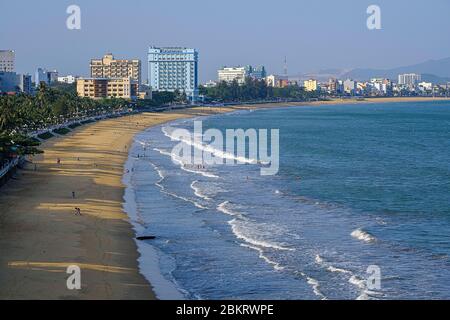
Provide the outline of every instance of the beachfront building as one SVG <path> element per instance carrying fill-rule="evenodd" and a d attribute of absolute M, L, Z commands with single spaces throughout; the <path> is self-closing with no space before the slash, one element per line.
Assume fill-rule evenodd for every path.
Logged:
<path fill-rule="evenodd" d="M 429 82 L 421 82 L 417 84 L 420 91 L 424 93 L 431 92 L 433 91 L 433 83 Z"/>
<path fill-rule="evenodd" d="M 12 50 L 0 50 L 0 71 L 7 72 L 14 72 L 15 70 L 15 52 Z"/>
<path fill-rule="evenodd" d="M 288 78 L 287 76 L 273 75 L 267 75 L 265 79 L 267 86 L 271 87 L 275 87 L 280 88 L 288 87 L 290 83 Z"/>
<path fill-rule="evenodd" d="M 371 90 L 364 90 L 368 93 L 371 93 L 377 95 L 391 95 L 392 93 L 392 83 L 389 79 L 383 78 L 372 78 L 368 84 L 368 85 Z M 370 91 L 372 92 L 367 92 Z"/>
<path fill-rule="evenodd" d="M 58 71 L 56 70 L 47 71 L 46 69 L 42 68 L 37 68 L 35 75 L 35 86 L 38 87 L 42 83 L 49 85 L 55 82 L 57 82 L 58 78 Z"/>
<path fill-rule="evenodd" d="M 345 93 L 351 95 L 355 95 L 357 90 L 357 82 L 351 79 L 348 79 L 343 82 L 344 92 Z"/>
<path fill-rule="evenodd" d="M 72 84 L 76 82 L 77 79 L 78 78 L 72 75 L 68 75 L 66 76 L 58 77 L 57 80 L 59 83 Z"/>
<path fill-rule="evenodd" d="M 0 71 L 0 93 L 19 93 L 19 92 L 28 94 L 32 94 L 32 82 L 31 75 L 18 74 L 14 72 L 6 72 Z"/>
<path fill-rule="evenodd" d="M 318 85 L 317 80 L 311 79 L 304 81 L 304 85 L 305 91 L 309 92 L 316 91 L 318 89 Z"/>
<path fill-rule="evenodd" d="M 246 68 L 244 67 L 224 67 L 218 70 L 218 81 L 221 82 L 223 81 L 229 83 L 235 81 L 239 84 L 243 84 L 248 74 Z"/>
<path fill-rule="evenodd" d="M 184 92 L 190 101 L 197 101 L 198 93 L 198 51 L 192 48 L 176 47 L 158 47 L 150 46 L 148 53 L 148 82 L 153 91 L 163 91 L 176 92 L 174 91 Z"/>
<path fill-rule="evenodd" d="M 81 78 L 77 79 L 77 92 L 78 96 L 82 97 L 86 97 L 94 99 L 111 98 L 133 99 L 137 98 L 139 86 L 138 82 L 130 77 L 126 78 Z"/>
<path fill-rule="evenodd" d="M 267 76 L 266 71 L 264 66 L 260 66 L 254 67 L 250 65 L 249 65 L 245 67 L 246 72 L 246 76 L 250 77 L 257 80 L 262 80 Z"/>
<path fill-rule="evenodd" d="M 410 86 L 414 86 L 419 82 L 421 81 L 421 76 L 420 74 L 410 73 L 408 74 L 399 74 L 398 77 L 398 84 L 401 85 Z"/>
<path fill-rule="evenodd" d="M 108 53 L 101 59 L 92 59 L 90 64 L 91 76 L 93 78 L 130 78 L 140 84 L 141 82 L 141 61 L 137 59 L 129 60 L 116 60 L 112 54 Z"/>
<path fill-rule="evenodd" d="M 342 81 L 340 81 L 334 78 L 330 78 L 328 81 L 328 88 L 327 90 L 329 94 L 333 95 L 340 94 L 343 92 Z"/>

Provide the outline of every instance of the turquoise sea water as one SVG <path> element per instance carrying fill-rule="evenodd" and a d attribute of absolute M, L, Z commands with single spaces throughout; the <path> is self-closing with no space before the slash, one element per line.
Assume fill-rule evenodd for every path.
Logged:
<path fill-rule="evenodd" d="M 261 176 L 259 165 L 213 166 L 196 169 L 171 161 L 170 151 L 177 142 L 169 139 L 172 128 L 192 129 L 192 120 L 185 120 L 150 129 L 137 136 L 131 154 L 134 158 L 131 182 L 134 190 L 139 220 L 148 233 L 157 235 L 157 239 L 149 243 L 159 251 L 161 269 L 164 276 L 175 283 L 186 298 L 195 299 L 399 299 L 450 298 L 450 102 L 427 102 L 305 107 L 240 112 L 203 118 L 204 129 L 253 128 L 280 129 L 280 172 L 275 176 Z M 367 287 L 367 267 L 377 265 L 381 272 L 381 287 L 377 289 Z"/>

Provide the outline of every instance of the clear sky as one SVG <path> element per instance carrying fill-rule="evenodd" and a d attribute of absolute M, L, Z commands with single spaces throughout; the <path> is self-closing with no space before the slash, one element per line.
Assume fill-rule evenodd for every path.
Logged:
<path fill-rule="evenodd" d="M 358 67 L 391 68 L 450 56 L 450 1 L 446 0 L 323 0 L 319 1 L 289 0 L 189 0 L 69 0 L 16 0 L 10 1 L 0 0 L 0 49 L 14 49 L 16 53 L 16 68 L 18 72 L 33 73 L 38 66 L 59 70 L 60 74 L 89 75 L 89 59 L 101 57 L 104 53 L 111 52 L 118 58 L 142 58 L 144 79 L 147 71 L 146 54 L 149 45 L 164 46 L 185 46 L 197 48 L 200 53 L 200 80 L 216 79 L 216 70 L 223 65 L 264 64 L 270 73 L 282 73 L 284 56 L 288 58 L 289 74 L 329 68 L 351 68 Z M 371 3 L 381 7 L 382 30 L 368 30 L 366 26 L 367 15 L 366 10 Z M 74 3 L 81 8 L 81 30 L 67 30 L 66 25 L 66 8 Z"/>

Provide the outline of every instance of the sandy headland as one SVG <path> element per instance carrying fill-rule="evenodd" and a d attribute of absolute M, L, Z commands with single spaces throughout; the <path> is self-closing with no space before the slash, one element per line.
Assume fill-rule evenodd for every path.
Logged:
<path fill-rule="evenodd" d="M 46 153 L 33 157 L 33 164 L 29 164 L 4 186 L 0 190 L 0 299 L 155 299 L 152 287 L 139 271 L 137 250 L 134 231 L 123 208 L 124 187 L 122 180 L 129 147 L 135 134 L 151 126 L 182 118 L 214 114 L 246 109 L 309 105 L 426 101 L 443 99 L 419 98 L 378 98 L 361 101 L 353 100 L 336 100 L 324 102 L 267 104 L 214 108 L 201 107 L 160 113 L 144 113 L 102 121 L 81 127 L 65 136 L 52 138 L 40 146 Z M 66 283 L 69 276 L 66 272 L 69 265 L 78 265 L 81 269 L 81 280 L 82 286 L 80 290 L 68 290 Z M 81 208 L 81 215 L 75 215 L 75 207 Z"/>

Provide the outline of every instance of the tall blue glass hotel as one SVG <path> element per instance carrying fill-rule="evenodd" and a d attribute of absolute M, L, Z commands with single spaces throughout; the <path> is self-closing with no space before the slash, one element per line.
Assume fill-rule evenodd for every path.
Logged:
<path fill-rule="evenodd" d="M 177 47 L 152 47 L 149 48 L 148 59 L 148 82 L 153 91 L 173 91 L 178 90 L 186 93 L 187 97 L 192 101 L 196 101 L 198 94 L 198 53 L 196 49 Z"/>

